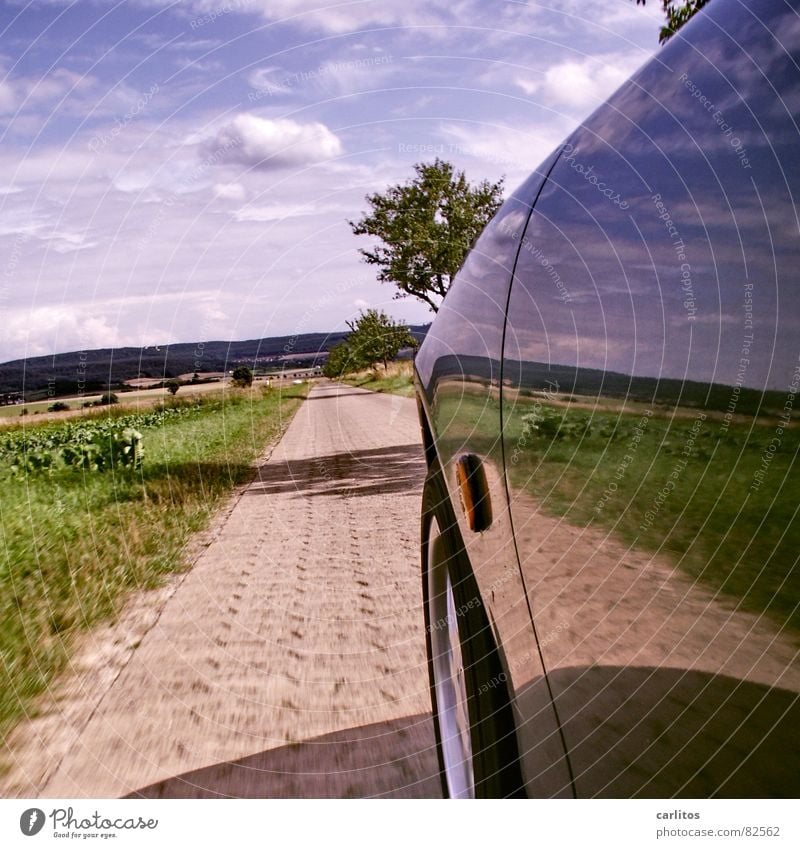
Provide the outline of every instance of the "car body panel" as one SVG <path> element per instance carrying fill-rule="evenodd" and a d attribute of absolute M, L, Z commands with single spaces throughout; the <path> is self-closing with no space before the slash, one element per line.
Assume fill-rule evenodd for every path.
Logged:
<path fill-rule="evenodd" d="M 800 668 L 798 662 L 799 431 L 792 420 L 800 398 L 800 314 L 795 293 L 800 257 L 800 154 L 800 17 L 783 3 L 718 0 L 576 131 L 539 195 L 524 236 L 509 303 L 503 370 L 503 428 L 511 513 L 524 583 L 579 796 L 744 797 L 799 795 Z"/>
<path fill-rule="evenodd" d="M 471 252 L 416 358 L 423 414 L 508 675 L 528 793 L 533 797 L 565 793 L 568 779 L 578 797 L 798 797 L 800 740 L 800 565 L 800 426 L 800 315 L 794 278 L 800 268 L 800 17 L 797 2 L 715 0 L 582 125 L 555 159 L 550 159 L 501 211 Z M 480 457 L 489 483 L 494 523 L 480 534 L 465 525 L 453 466 L 464 453 Z M 567 759 L 559 755 L 555 736 L 562 737 Z"/>
<path fill-rule="evenodd" d="M 435 461 L 441 470 L 465 548 L 471 561 L 485 611 L 493 629 L 505 669 L 506 684 L 512 692 L 526 690 L 526 709 L 517 716 L 523 737 L 519 746 L 536 753 L 537 769 L 528 778 L 531 793 L 556 797 L 573 793 L 564 751 L 536 643 L 513 542 L 503 470 L 500 403 L 500 371 L 504 320 L 511 277 L 523 231 L 533 203 L 555 154 L 506 201 L 472 248 L 415 359 L 423 414 L 435 447 Z M 457 480 L 457 461 L 467 452 L 481 463 L 491 504 L 492 524 L 480 533 L 471 532 L 467 524 Z"/>

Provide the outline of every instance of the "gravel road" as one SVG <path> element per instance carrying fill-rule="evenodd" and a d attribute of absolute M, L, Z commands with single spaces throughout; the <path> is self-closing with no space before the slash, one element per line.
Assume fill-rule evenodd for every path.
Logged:
<path fill-rule="evenodd" d="M 220 520 L 192 569 L 163 591 L 135 601 L 127 618 L 89 642 L 89 654 L 109 654 L 104 661 L 78 658 L 79 671 L 64 691 L 52 693 L 39 718 L 25 724 L 13 739 L 16 763 L 4 782 L 10 794 L 50 797 L 363 797 L 367 796 L 434 797 L 439 795 L 425 662 L 418 557 L 418 514 L 424 467 L 413 400 L 324 383 L 315 387 L 252 482 Z"/>

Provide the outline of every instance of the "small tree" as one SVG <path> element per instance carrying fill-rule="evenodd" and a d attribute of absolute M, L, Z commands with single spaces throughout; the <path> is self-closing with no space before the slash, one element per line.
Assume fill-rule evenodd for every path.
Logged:
<path fill-rule="evenodd" d="M 118 398 L 116 394 L 112 392 L 108 392 L 103 394 L 97 403 L 99 405 L 109 405 L 116 404 L 119 402 Z"/>
<path fill-rule="evenodd" d="M 166 382 L 165 385 L 166 388 L 169 393 L 174 396 L 179 390 L 181 385 L 179 381 L 175 379 L 171 379 Z"/>
<path fill-rule="evenodd" d="M 385 371 L 388 367 L 388 361 L 393 360 L 402 347 L 416 347 L 416 341 L 404 323 L 395 321 L 383 312 L 375 309 L 369 309 L 361 314 L 354 322 L 346 322 L 352 331 L 347 340 L 351 361 L 356 369 L 362 367 L 370 367 L 379 362 L 383 363 Z"/>
<path fill-rule="evenodd" d="M 235 368 L 232 375 L 233 383 L 236 387 L 245 388 L 251 386 L 253 382 L 253 371 L 248 366 L 240 365 Z"/>
<path fill-rule="evenodd" d="M 347 341 L 343 341 L 333 347 L 329 352 L 328 357 L 322 370 L 323 375 L 331 379 L 338 379 L 349 370 L 357 370 L 353 365 L 352 354 Z"/>
<path fill-rule="evenodd" d="M 378 266 L 378 281 L 394 283 L 398 289 L 397 298 L 412 296 L 423 301 L 435 312 L 472 244 L 500 206 L 502 199 L 502 180 L 496 183 L 484 181 L 473 187 L 467 182 L 464 172 L 457 172 L 453 165 L 437 158 L 433 164 L 415 164 L 416 177 L 406 184 L 391 186 L 384 192 L 366 196 L 372 211 L 357 222 L 348 221 L 354 234 L 378 237 L 381 243 L 372 249 L 360 250 L 366 262 Z"/>
<path fill-rule="evenodd" d="M 48 407 L 48 412 L 57 412 L 69 410 L 70 408 L 69 404 L 65 402 L 61 401 L 56 401 L 49 406 Z"/>

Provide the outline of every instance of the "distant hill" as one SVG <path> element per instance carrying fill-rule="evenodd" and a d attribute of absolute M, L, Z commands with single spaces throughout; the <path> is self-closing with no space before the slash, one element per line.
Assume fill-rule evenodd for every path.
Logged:
<path fill-rule="evenodd" d="M 241 341 L 208 341 L 144 347 L 107 348 L 20 359 L 0 364 L 0 394 L 22 392 L 27 399 L 34 399 L 38 393 L 46 393 L 52 396 L 94 392 L 140 377 L 161 380 L 195 372 L 199 374 L 231 370 L 241 363 L 255 368 L 310 366 L 324 362 L 331 347 L 343 340 L 346 332 L 324 333 L 319 332 Z M 408 328 L 419 342 L 423 339 L 430 325 L 413 325 Z"/>
<path fill-rule="evenodd" d="M 547 391 L 593 397 L 611 397 L 665 405 L 671 407 L 679 405 L 712 411 L 726 411 L 730 403 L 734 387 L 724 384 L 677 379 L 636 376 L 611 371 L 567 365 L 506 359 L 503 368 L 503 383 L 516 389 Z M 499 360 L 477 356 L 448 354 L 436 360 L 430 383 L 434 388 L 438 381 L 461 380 L 496 383 L 500 380 L 501 369 Z M 782 409 L 786 395 L 781 391 L 739 387 L 737 393 L 736 413 L 751 415 L 767 412 L 776 413 Z"/>

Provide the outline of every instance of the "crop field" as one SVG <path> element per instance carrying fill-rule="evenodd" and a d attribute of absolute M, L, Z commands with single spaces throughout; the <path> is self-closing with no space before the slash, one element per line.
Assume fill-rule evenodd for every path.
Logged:
<path fill-rule="evenodd" d="M 82 414 L 91 414 L 91 408 L 85 408 L 83 404 L 100 402 L 101 393 L 76 396 L 68 396 L 24 403 L 0 406 L 0 422 L 8 424 L 24 416 L 33 416 L 48 415 L 48 419 L 70 417 Z M 138 388 L 133 390 L 118 393 L 119 405 L 137 408 L 153 404 L 171 397 L 166 388 Z M 229 385 L 222 381 L 181 386 L 176 398 L 183 400 L 211 393 L 222 393 Z M 69 411 L 57 413 L 48 413 L 48 408 L 56 400 L 66 403 L 69 407 Z M 30 418 L 31 423 L 35 420 Z"/>
<path fill-rule="evenodd" d="M 35 707 L 35 698 L 65 665 L 75 634 L 116 613 L 129 590 L 155 587 L 164 576 L 185 566 L 182 551 L 191 534 L 204 527 L 226 494 L 253 475 L 253 461 L 290 420 L 308 389 L 304 386 L 292 386 L 280 391 L 256 388 L 184 400 L 177 399 L 144 412 L 110 408 L 76 420 L 11 426 L 0 431 L 0 484 L 2 491 L 0 526 L 0 735 Z"/>

